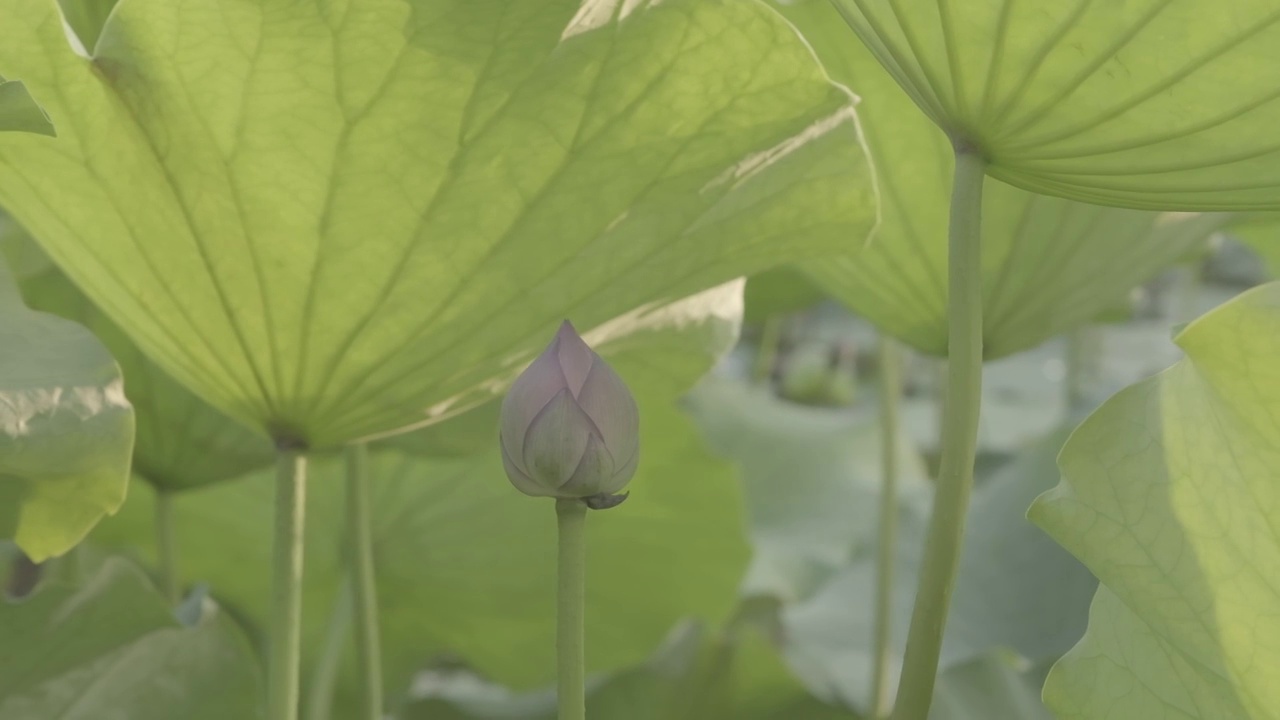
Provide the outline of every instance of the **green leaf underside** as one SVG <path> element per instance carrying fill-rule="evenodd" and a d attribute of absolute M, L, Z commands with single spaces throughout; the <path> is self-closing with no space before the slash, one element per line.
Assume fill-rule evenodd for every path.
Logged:
<path fill-rule="evenodd" d="M 123 393 L 120 371 L 111 356 L 88 329 L 54 316 L 31 311 L 23 305 L 13 278 L 0 258 L 0 537 L 11 538 L 35 562 L 64 553 L 80 541 L 103 516 L 115 512 L 125 500 L 134 434 L 134 413 Z"/>
<path fill-rule="evenodd" d="M 474 457 L 430 460 L 387 450 L 372 453 L 374 536 L 386 678 L 392 693 L 404 690 L 411 674 L 442 653 L 457 653 L 493 679 L 525 688 L 549 681 L 554 671 L 554 597 L 555 525 L 552 501 L 520 495 L 505 479 L 494 436 L 489 450 Z M 618 508 L 589 515 L 588 522 L 587 658 L 593 670 L 622 667 L 644 658 L 682 614 L 719 618 L 728 613 L 747 558 L 742 527 L 742 501 L 728 467 L 704 452 L 690 423 L 668 405 L 645 403 L 649 395 L 638 391 L 642 417 L 641 462 L 628 501 Z M 224 600 L 262 624 L 268 604 L 267 574 L 245 571 L 245 567 L 266 567 L 269 557 L 270 478 L 264 473 L 176 497 L 176 529 L 186 578 L 208 580 Z M 318 652 L 344 565 L 342 529 L 344 494 L 339 461 L 315 461 L 309 485 L 305 589 L 304 648 Z M 101 528 L 94 538 L 110 546 L 149 546 L 152 494 L 135 491 L 119 516 Z"/>
<path fill-rule="evenodd" d="M 54 582 L 20 605 L 0 605 L 0 720 L 25 720 L 56 717 L 65 720 L 97 720 L 108 717 L 135 720 L 217 720 L 260 717 L 257 663 L 250 645 L 236 624 L 218 610 L 209 611 L 192 627 L 182 627 L 140 570 L 119 559 L 108 559 L 81 588 Z"/>
<path fill-rule="evenodd" d="M 26 139 L 0 140 L 0 200 L 31 230 L 70 277 L 180 383 L 244 423 L 319 447 L 423 423 L 490 398 L 566 316 L 585 329 L 645 302 L 675 298 L 789 258 L 819 254 L 866 235 L 875 217 L 872 190 L 846 94 L 825 82 L 804 45 L 782 21 L 757 3 L 680 0 L 641 5 L 567 0 L 533 4 L 511 0 L 379 0 L 347 4 L 124 0 L 108 21 L 91 62 L 69 51 L 52 0 L 1 0 L 12 36 L 0 50 L 0 72 L 21 74 L 66 129 L 56 147 Z"/>
<path fill-rule="evenodd" d="M 782 5 L 780 9 L 805 34 L 831 75 L 860 96 L 859 115 L 876 168 L 882 204 L 882 221 L 873 239 L 863 251 L 803 264 L 802 268 L 827 291 L 889 333 L 928 353 L 946 354 L 947 243 L 948 211 L 954 161 L 948 137 L 924 117 L 844 23 L 828 1 L 806 0 L 796 5 Z M 1229 219 L 1225 214 L 1161 217 L 1156 213 L 1103 207 L 1036 195 L 988 178 L 983 202 L 984 354 L 989 360 L 1027 349 L 1087 321 L 1125 297 L 1131 289 L 1178 260 Z"/>
<path fill-rule="evenodd" d="M 1063 718 L 1276 718 L 1280 702 L 1280 623 L 1274 609 L 1280 605 L 1280 543 L 1275 511 L 1280 495 L 1274 473 L 1280 462 L 1277 420 L 1280 414 L 1280 283 L 1251 290 L 1189 325 L 1176 339 L 1188 356 L 1163 374 L 1124 390 L 1105 404 L 1076 431 L 1061 454 L 1062 484 L 1038 499 L 1030 517 L 1086 564 L 1103 583 L 1095 600 L 1086 637 L 1052 670 L 1044 694 L 1051 708 Z"/>
<path fill-rule="evenodd" d="M 52 136 L 56 134 L 47 115 L 34 100 L 23 82 L 15 80 L 7 80 L 0 75 L 0 132 L 22 132 Z"/>
<path fill-rule="evenodd" d="M 1127 206 L 1172 209 L 1280 209 L 1280 145 L 1272 132 L 1280 119 L 1280 91 L 1267 69 L 1280 65 L 1280 7 L 1270 0 L 1138 0 L 1127 2 L 1075 0 L 1053 3 L 977 0 L 914 3 L 897 0 L 835 0 L 846 20 L 924 113 L 957 140 L 978 147 L 990 160 L 989 174 L 1025 189 L 1086 201 Z"/>
<path fill-rule="evenodd" d="M 26 302 L 35 310 L 53 313 L 85 325 L 106 345 L 124 373 L 125 393 L 136 414 L 136 437 L 132 465 L 133 473 L 161 489 L 181 490 L 236 477 L 249 471 L 271 465 L 275 453 L 266 436 L 249 430 L 206 404 L 145 357 L 132 341 L 47 261 L 37 264 L 32 256 L 26 261 L 37 269 L 18 278 Z M 9 238 L 0 238 L 0 251 L 10 252 Z"/>

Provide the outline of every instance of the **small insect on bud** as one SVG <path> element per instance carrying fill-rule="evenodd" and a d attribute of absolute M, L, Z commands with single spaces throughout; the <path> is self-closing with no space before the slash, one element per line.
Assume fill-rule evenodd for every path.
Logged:
<path fill-rule="evenodd" d="M 636 402 L 621 378 L 582 339 L 566 320 L 548 347 L 516 380 L 502 404 L 500 438 L 505 470 L 511 482 L 519 491 L 532 496 L 583 499 L 592 508 L 613 507 L 625 496 L 614 497 L 634 475 L 638 463 L 639 421 Z"/>

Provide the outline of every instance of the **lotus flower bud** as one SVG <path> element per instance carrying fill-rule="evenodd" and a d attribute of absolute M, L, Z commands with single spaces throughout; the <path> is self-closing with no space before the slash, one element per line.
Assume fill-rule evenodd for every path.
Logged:
<path fill-rule="evenodd" d="M 568 321 L 564 322 L 549 346 L 516 380 L 502 403 L 500 441 L 506 474 L 518 490 L 532 496 L 584 499 L 592 508 L 612 507 L 626 496 L 614 496 L 634 475 L 638 461 L 638 411 L 634 398 L 619 376 L 579 336 Z"/>

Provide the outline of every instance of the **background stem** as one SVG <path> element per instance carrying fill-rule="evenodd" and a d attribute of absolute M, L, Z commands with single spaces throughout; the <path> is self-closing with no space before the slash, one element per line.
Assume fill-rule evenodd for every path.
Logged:
<path fill-rule="evenodd" d="M 871 694 L 872 717 L 877 719 L 889 716 L 889 676 L 894 564 L 896 555 L 898 418 L 901 389 L 901 369 L 899 348 L 892 338 L 881 334 L 879 339 L 880 405 L 882 483 L 878 521 L 879 529 L 873 647 L 873 672 Z"/>
<path fill-rule="evenodd" d="M 155 498 L 155 527 L 157 548 L 158 570 L 160 585 L 165 597 L 171 605 L 177 605 L 181 600 L 179 576 L 177 566 L 177 551 L 174 527 L 173 494 L 165 490 L 157 490 Z"/>
<path fill-rule="evenodd" d="M 895 703 L 894 720 L 927 720 L 933 692 L 949 605 L 961 550 L 967 509 L 972 488 L 981 395 L 982 341 L 981 207 L 985 165 L 981 155 L 957 146 L 949 233 L 948 370 L 941 455 L 935 499 L 926 539 L 924 559 L 912 616 L 901 679 Z"/>
<path fill-rule="evenodd" d="M 759 347 L 755 359 L 752 375 L 753 382 L 760 384 L 768 384 L 772 376 L 777 360 L 782 331 L 782 316 L 778 314 L 771 314 L 765 320 L 762 327 Z"/>
<path fill-rule="evenodd" d="M 584 629 L 585 559 L 584 531 L 587 508 L 582 501 L 575 499 L 557 499 L 556 504 L 558 527 L 558 603 L 557 626 L 558 692 L 559 720 L 585 720 L 585 633 Z"/>
<path fill-rule="evenodd" d="M 335 689 L 343 655 L 353 620 L 353 590 L 349 576 L 343 582 L 335 598 L 321 654 L 311 674 L 306 711 L 306 720 L 330 720 Z"/>
<path fill-rule="evenodd" d="M 280 450 L 277 463 L 273 575 L 268 655 L 268 720 L 296 720 L 298 714 L 300 659 L 300 633 L 305 505 L 306 456 L 295 450 Z"/>
<path fill-rule="evenodd" d="M 357 654 L 362 677 L 363 693 L 363 716 L 368 720 L 381 720 L 383 706 L 381 661 L 376 584 L 372 535 L 367 446 L 362 443 L 347 448 L 347 522 L 351 556 L 352 586 L 356 624 Z"/>

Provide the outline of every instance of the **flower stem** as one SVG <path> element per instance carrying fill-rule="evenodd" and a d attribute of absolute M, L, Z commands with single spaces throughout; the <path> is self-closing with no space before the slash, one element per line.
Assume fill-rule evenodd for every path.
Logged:
<path fill-rule="evenodd" d="M 320 656 L 312 671 L 306 708 L 306 720 L 330 720 L 332 714 L 333 696 L 346 644 L 353 620 L 353 594 L 350 578 L 345 578 L 335 598 L 329 621 L 329 625 Z"/>
<path fill-rule="evenodd" d="M 268 654 L 268 720 L 297 720 L 299 699 L 301 599 L 302 593 L 306 473 L 307 463 L 305 455 L 293 449 L 283 449 L 278 453 L 277 464 L 273 575 Z"/>
<path fill-rule="evenodd" d="M 584 628 L 585 560 L 584 532 L 587 507 L 580 499 L 556 499 L 559 543 L 558 550 L 557 639 L 559 720 L 585 720 L 585 658 L 584 654 L 585 634 Z"/>
<path fill-rule="evenodd" d="M 357 652 L 363 687 L 363 715 L 366 720 L 381 720 L 383 708 L 381 662 L 376 584 L 372 538 L 367 445 L 360 443 L 347 448 L 347 522 L 351 556 L 352 588 L 356 621 Z"/>
<path fill-rule="evenodd" d="M 962 545 L 966 514 L 972 488 L 981 395 L 982 341 L 981 209 L 985 164 L 982 156 L 957 144 L 949 237 L 948 369 L 941 454 L 936 493 L 927 534 L 924 557 L 906 648 L 902 676 L 895 703 L 894 720 L 926 720 L 929 713 L 947 616 Z"/>
<path fill-rule="evenodd" d="M 177 605 L 181 599 L 179 574 L 177 568 L 177 552 L 174 528 L 173 496 L 171 491 L 161 489 L 156 491 L 155 504 L 155 526 L 159 577 L 161 588 L 167 601 L 172 605 Z"/>
<path fill-rule="evenodd" d="M 873 673 L 871 695 L 871 714 L 876 719 L 889 717 L 889 678 L 890 650 L 897 511 L 897 474 L 898 422 L 901 387 L 901 360 L 896 341 L 882 334 L 879 339 L 881 448 L 882 482 L 879 515 L 879 528 L 873 646 Z"/>

